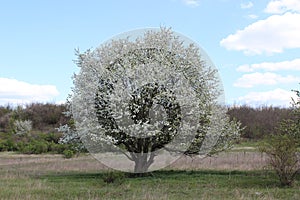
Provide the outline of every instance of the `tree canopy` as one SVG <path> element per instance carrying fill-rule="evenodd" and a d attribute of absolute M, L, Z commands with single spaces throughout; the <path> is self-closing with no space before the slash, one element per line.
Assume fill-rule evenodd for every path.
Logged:
<path fill-rule="evenodd" d="M 76 127 L 76 132 L 86 147 L 95 157 L 108 166 L 118 169 L 139 173 L 157 169 L 168 165 L 175 160 L 182 154 L 203 156 L 215 153 L 230 147 L 232 140 L 239 136 L 240 124 L 229 119 L 224 108 L 220 102 L 220 98 L 223 92 L 217 71 L 205 56 L 203 51 L 191 41 L 175 33 L 170 29 L 162 28 L 158 30 L 148 30 L 138 36 L 126 37 L 120 37 L 109 41 L 94 50 L 89 50 L 83 53 L 78 53 L 77 64 L 81 71 L 73 77 L 74 83 L 73 93 L 69 102 L 69 114 L 73 117 Z"/>

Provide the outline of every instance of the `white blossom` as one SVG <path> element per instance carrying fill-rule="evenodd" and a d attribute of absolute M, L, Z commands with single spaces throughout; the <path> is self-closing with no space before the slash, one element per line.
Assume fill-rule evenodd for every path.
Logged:
<path fill-rule="evenodd" d="M 158 30 L 150 30 L 133 39 L 129 37 L 111 40 L 93 51 L 89 50 L 82 54 L 79 54 L 77 64 L 80 68 L 80 72 L 73 77 L 74 83 L 73 94 L 70 101 L 70 110 L 76 126 L 76 132 L 91 153 L 98 157 L 101 152 L 119 152 L 135 163 L 134 170 L 130 169 L 128 171 L 143 172 L 147 171 L 154 162 L 154 156 L 158 161 L 161 155 L 172 152 L 205 155 L 223 149 L 231 139 L 237 137 L 239 133 L 239 124 L 230 121 L 218 99 L 222 94 L 221 83 L 216 70 L 192 41 L 186 39 L 182 39 L 170 29 L 162 28 Z"/>
<path fill-rule="evenodd" d="M 14 128 L 15 134 L 22 136 L 29 134 L 32 129 L 32 121 L 30 120 L 16 120 L 14 123 Z"/>

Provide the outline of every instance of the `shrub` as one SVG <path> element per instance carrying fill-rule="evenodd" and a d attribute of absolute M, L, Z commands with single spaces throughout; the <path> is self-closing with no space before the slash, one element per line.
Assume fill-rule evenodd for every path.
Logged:
<path fill-rule="evenodd" d="M 67 149 L 63 151 L 64 158 L 68 158 L 67 159 L 74 157 L 75 154 L 74 153 L 72 150 Z"/>
<path fill-rule="evenodd" d="M 34 143 L 35 148 L 34 152 L 35 154 L 39 154 L 48 152 L 48 143 L 43 141 L 38 141 Z"/>
<path fill-rule="evenodd" d="M 20 152 L 26 154 L 40 154 L 48 152 L 48 146 L 47 142 L 43 141 L 40 141 L 34 140 L 30 142 L 26 144 L 25 143 L 22 149 L 20 149 Z"/>
<path fill-rule="evenodd" d="M 54 153 L 63 154 L 63 150 L 64 152 L 68 147 L 67 145 L 54 143 L 55 142 L 51 142 L 49 143 L 48 144 L 48 152 Z"/>
<path fill-rule="evenodd" d="M 299 140 L 295 137 L 294 137 L 293 133 L 289 134 L 287 132 L 283 133 L 286 129 L 282 130 L 284 128 L 282 127 L 287 127 L 285 123 L 282 123 L 279 129 L 282 131 L 281 133 L 269 136 L 260 146 L 260 151 L 266 153 L 268 157 L 268 162 L 273 169 L 275 170 L 280 182 L 282 186 L 291 186 L 293 183 L 297 174 L 300 170 L 300 166 L 299 153 L 297 152 L 297 148 L 299 145 Z"/>
<path fill-rule="evenodd" d="M 5 140 L 0 140 L 0 151 L 13 151 L 17 150 L 17 148 L 12 139 L 10 138 Z"/>
<path fill-rule="evenodd" d="M 46 141 L 49 142 L 51 142 L 58 143 L 61 136 L 61 134 L 59 133 L 48 133 L 44 134 L 41 134 L 41 138 Z"/>
<path fill-rule="evenodd" d="M 6 141 L 2 140 L 0 140 L 0 152 L 3 151 L 7 151 L 7 148 Z"/>
<path fill-rule="evenodd" d="M 102 176 L 104 182 L 108 184 L 113 183 L 121 184 L 124 180 L 125 176 L 123 172 L 119 172 L 109 171 L 110 172 L 106 172 L 103 176 L 103 178 Z"/>

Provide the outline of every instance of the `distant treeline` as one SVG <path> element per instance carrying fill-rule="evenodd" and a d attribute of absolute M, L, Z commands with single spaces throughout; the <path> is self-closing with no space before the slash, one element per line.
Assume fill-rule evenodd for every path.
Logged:
<path fill-rule="evenodd" d="M 257 140 L 261 139 L 270 134 L 276 133 L 279 123 L 283 120 L 288 119 L 292 119 L 293 115 L 291 114 L 293 109 L 289 108 L 284 108 L 263 106 L 261 107 L 255 108 L 246 105 L 233 107 L 228 108 L 228 113 L 232 120 L 234 118 L 241 122 L 243 127 L 245 128 L 242 132 L 241 137 L 248 139 Z"/>
<path fill-rule="evenodd" d="M 73 155 L 73 145 L 59 144 L 59 140 L 62 134 L 55 130 L 62 124 L 66 124 L 69 120 L 63 113 L 65 110 L 65 106 L 61 105 L 51 104 L 34 103 L 26 105 L 25 107 L 0 106 L 0 151 L 15 151 L 28 154 L 53 153 L 58 153 L 68 155 Z M 21 123 L 25 121 L 30 123 Z"/>
<path fill-rule="evenodd" d="M 67 110 L 64 105 L 59 105 L 48 103 L 45 104 L 41 103 L 33 103 L 25 106 L 24 107 L 0 106 L 0 132 L 5 133 L 10 133 L 13 131 L 14 121 L 19 120 L 28 120 L 32 121 L 32 132 L 46 133 L 57 133 L 56 129 L 61 125 L 68 123 L 69 119 L 62 113 Z M 227 107 L 229 116 L 238 120 L 242 123 L 242 126 L 246 127 L 243 131 L 241 136 L 244 138 L 253 139 L 261 139 L 266 135 L 270 134 L 274 132 L 277 125 L 281 120 L 291 118 L 291 109 L 289 108 L 269 107 L 265 106 L 257 108 L 252 107 L 244 105 L 245 106 L 241 106 Z"/>
<path fill-rule="evenodd" d="M 0 132 L 9 132 L 13 129 L 13 125 L 15 120 L 28 120 L 32 121 L 32 131 L 36 131 L 50 133 L 57 131 L 55 129 L 59 127 L 62 124 L 66 124 L 69 119 L 63 114 L 66 110 L 64 105 L 59 105 L 47 103 L 46 104 L 40 103 L 33 103 L 27 105 L 23 107 L 19 106 L 17 107 L 13 107 L 9 105 L 7 106 L 0 106 Z"/>

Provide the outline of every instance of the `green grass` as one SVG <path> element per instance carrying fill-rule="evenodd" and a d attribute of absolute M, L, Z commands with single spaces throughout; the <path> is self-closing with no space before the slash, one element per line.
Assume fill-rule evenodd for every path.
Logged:
<path fill-rule="evenodd" d="M 242 142 L 235 144 L 234 144 L 233 148 L 228 151 L 231 152 L 256 152 L 260 151 L 258 149 L 260 145 L 260 142 L 262 141 L 247 140 L 243 140 Z"/>
<path fill-rule="evenodd" d="M 0 200 L 5 199 L 35 200 L 50 199 L 52 200 L 59 199 L 131 199 L 135 200 L 148 199 L 172 199 L 170 200 L 210 199 L 300 199 L 300 174 L 298 175 L 297 180 L 294 186 L 290 188 L 282 188 L 275 174 L 271 171 L 255 170 L 255 167 L 263 166 L 263 160 L 260 155 L 254 152 L 245 153 L 233 152 L 224 153 L 216 159 L 200 161 L 196 160 L 188 162 L 184 159 L 166 169 L 150 173 L 142 177 L 134 177 L 131 175 L 118 172 L 109 171 L 100 163 L 88 155 L 82 155 L 78 157 L 70 159 L 65 159 L 60 155 L 52 155 L 48 154 L 40 155 L 27 155 L 4 152 L 0 154 Z M 113 183 L 107 184 L 107 180 L 115 179 Z M 182 166 L 188 170 L 175 170 Z M 239 169 L 234 171 L 231 169 Z"/>
<path fill-rule="evenodd" d="M 251 140 L 245 140 L 237 144 L 234 144 L 234 148 L 228 151 L 244 151 L 251 152 L 258 151 L 258 149 L 261 144 L 262 140 L 263 141 L 262 139 L 257 141 Z M 300 151 L 300 147 L 298 147 L 298 151 Z"/>
<path fill-rule="evenodd" d="M 173 170 L 165 171 L 163 170 L 150 173 L 142 177 L 132 177 L 127 174 L 124 176 L 117 176 L 116 181 L 109 184 L 104 182 L 104 177 L 107 176 L 107 172 L 91 173 L 74 172 L 50 173 L 42 175 L 36 174 L 25 175 L 11 174 L 2 175 L 0 186 L 0 199 L 99 199 L 181 199 L 259 199 L 300 199 L 300 178 L 298 175 L 296 184 L 291 188 L 283 188 L 279 186 L 279 183 L 274 173 L 259 171 L 218 171 L 212 170 L 190 171 L 183 171 Z"/>
<path fill-rule="evenodd" d="M 259 146 L 260 142 L 260 141 L 249 140 L 245 140 L 243 141 L 238 144 L 233 145 L 236 147 L 255 147 L 255 148 Z"/>

